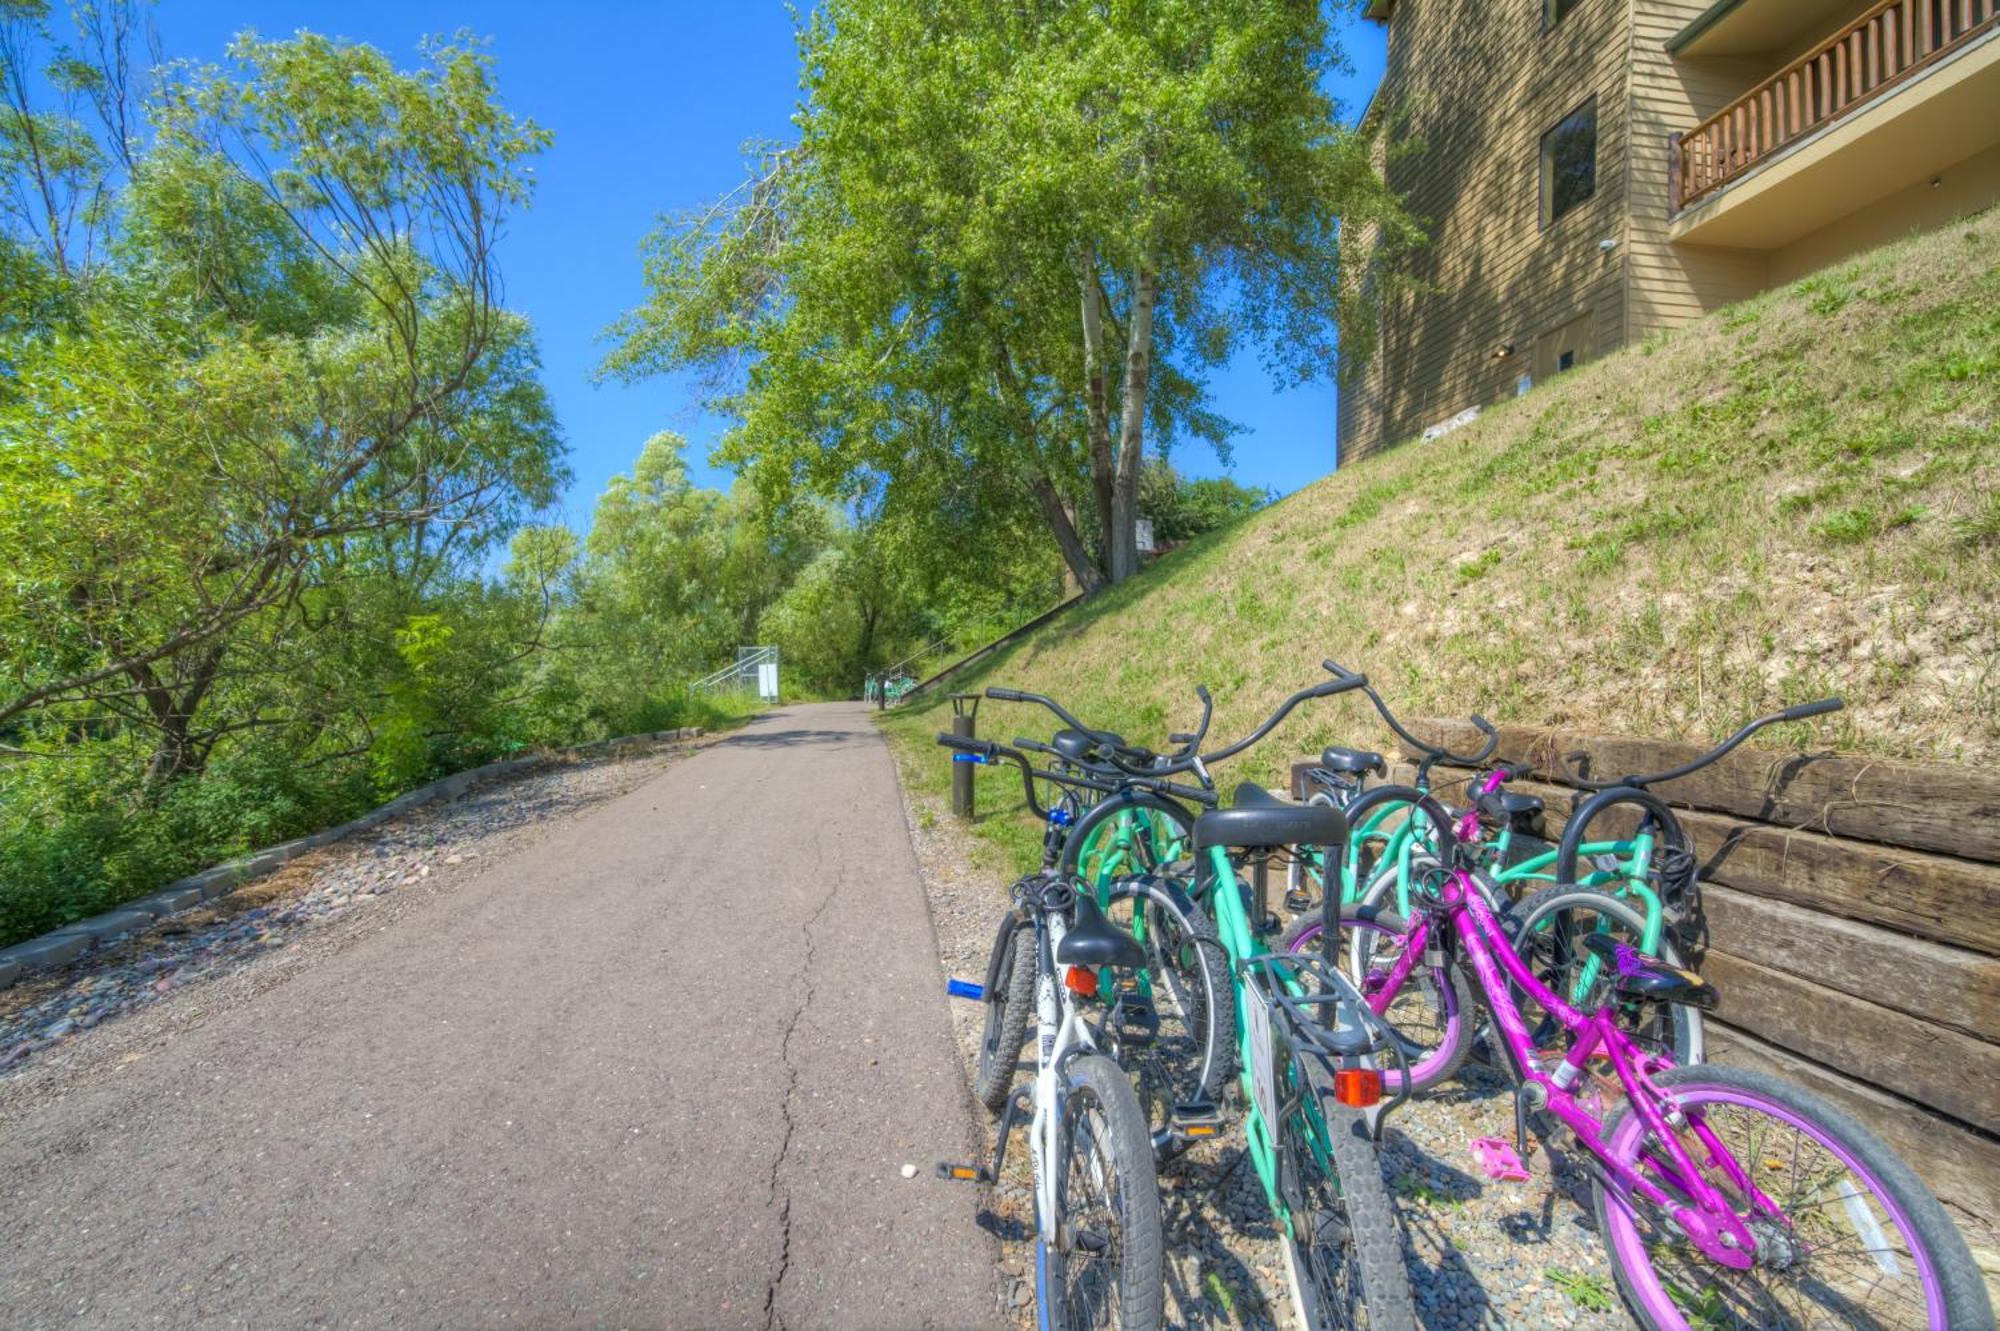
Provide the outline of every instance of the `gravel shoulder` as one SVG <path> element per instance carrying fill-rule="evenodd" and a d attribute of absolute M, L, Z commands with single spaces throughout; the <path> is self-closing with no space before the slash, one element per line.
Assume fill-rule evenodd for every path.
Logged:
<path fill-rule="evenodd" d="M 1616 1331 L 1634 1324 L 1621 1305 L 1589 1212 L 1587 1186 L 1579 1171 L 1536 1150 L 1529 1158 L 1533 1177 L 1526 1183 L 1495 1182 L 1480 1175 L 1467 1148 L 1473 1137 L 1513 1135 L 1513 1103 L 1504 1077 L 1473 1067 L 1459 1086 L 1411 1103 L 1389 1121 L 1384 1165 L 1401 1213 L 1420 1322 L 1429 1331 L 1498 1328 Z M 1220 1142 L 1196 1147 L 1161 1175 L 1161 1190 L 1168 1228 L 1168 1325 L 1188 1331 L 1293 1331 L 1296 1326 L 1272 1215 L 1234 1129 Z M 903 783 L 905 812 L 929 899 L 944 976 L 982 977 L 999 916 L 1007 905 L 1005 881 L 972 870 L 972 841 L 941 801 Z M 1025 1151 L 1011 1150 L 1007 1173 L 989 1197 L 985 1222 L 1001 1239 L 1001 1268 L 1015 1325 L 1032 1326 L 1032 1203 Z M 953 1022 L 968 1085 L 979 1036 L 977 1004 L 954 1003 Z"/>

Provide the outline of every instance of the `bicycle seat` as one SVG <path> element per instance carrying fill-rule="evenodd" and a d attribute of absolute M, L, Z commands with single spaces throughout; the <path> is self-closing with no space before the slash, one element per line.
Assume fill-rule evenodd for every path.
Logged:
<path fill-rule="evenodd" d="M 1386 775 L 1387 769 L 1385 760 L 1380 753 L 1335 746 L 1324 749 L 1321 756 L 1321 766 L 1330 771 L 1351 774 L 1373 772 L 1379 775 Z"/>
<path fill-rule="evenodd" d="M 1082 732 L 1065 727 L 1054 734 L 1051 746 L 1064 758 L 1073 762 L 1087 761 L 1093 754 L 1097 746 L 1097 741 Z"/>
<path fill-rule="evenodd" d="M 1545 802 L 1538 797 L 1502 790 L 1482 793 L 1475 799 L 1481 811 L 1496 819 L 1507 820 L 1541 814 L 1545 808 Z"/>
<path fill-rule="evenodd" d="M 1197 817 L 1193 828 L 1195 848 L 1224 847 L 1265 850 L 1297 845 L 1344 847 L 1348 833 L 1347 819 L 1341 811 L 1328 805 L 1296 804 L 1281 800 L 1261 787 L 1245 782 L 1233 791 L 1231 808 L 1208 811 Z"/>
<path fill-rule="evenodd" d="M 1138 968 L 1147 964 L 1146 950 L 1132 935 L 1112 924 L 1089 894 L 1078 895 L 1075 904 L 1075 921 L 1064 935 L 1055 952 L 1055 962 L 1068 966 Z"/>
<path fill-rule="evenodd" d="M 1587 949 L 1615 967 L 1614 990 L 1620 995 L 1638 1000 L 1686 1004 L 1706 1010 L 1713 1010 L 1719 1002 L 1719 991 L 1695 972 L 1679 968 L 1645 956 L 1629 945 L 1603 933 L 1592 932 L 1583 936 L 1582 943 Z"/>

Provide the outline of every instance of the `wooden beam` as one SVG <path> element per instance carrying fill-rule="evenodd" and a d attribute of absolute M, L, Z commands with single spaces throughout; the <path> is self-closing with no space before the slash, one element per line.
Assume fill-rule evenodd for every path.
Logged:
<path fill-rule="evenodd" d="M 1984 1041 L 2000 1033 L 2000 960 L 1928 942 L 1778 901 L 1765 900 L 1718 885 L 1709 885 L 1702 896 L 1712 945 L 1771 969 L 1781 971 Z"/>
<path fill-rule="evenodd" d="M 1688 777 L 1659 786 L 1656 793 L 1673 803 L 1847 837 L 1940 852 L 1990 863 L 2000 862 L 2000 774 L 1984 768 L 1827 754 L 1792 754 L 1745 747 Z M 1554 761 L 1580 749 L 1589 756 L 1589 777 L 1600 779 L 1669 769 L 1706 753 L 1708 746 L 1533 727 L 1503 726 L 1497 760 L 1534 762 L 1538 774 L 1560 781 Z M 1411 722 L 1412 733 L 1462 752 L 1478 738 L 1468 722 Z"/>
<path fill-rule="evenodd" d="M 1898 1093 L 1987 1132 L 2000 1131 L 2000 1102 L 1992 1092 L 2000 1083 L 2000 1047 L 1746 960 L 1713 946 L 1703 959 L 1701 971 L 1722 993 L 1717 1015 L 1728 1023 L 1812 1060 L 1843 1070 L 1873 1086 Z"/>

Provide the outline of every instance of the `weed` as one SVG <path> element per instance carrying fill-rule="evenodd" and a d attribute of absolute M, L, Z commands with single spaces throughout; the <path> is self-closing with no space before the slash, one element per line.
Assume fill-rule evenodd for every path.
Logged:
<path fill-rule="evenodd" d="M 1555 1267 L 1545 1270 L 1546 1278 L 1569 1297 L 1573 1304 L 1588 1311 L 1608 1311 L 1613 1306 L 1610 1287 L 1602 1277 L 1592 1273 L 1570 1273 Z"/>

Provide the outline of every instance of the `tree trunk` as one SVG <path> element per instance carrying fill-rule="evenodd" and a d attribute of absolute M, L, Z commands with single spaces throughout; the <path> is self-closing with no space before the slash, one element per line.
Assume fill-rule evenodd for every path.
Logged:
<path fill-rule="evenodd" d="M 1086 411 L 1090 461 L 1102 565 L 1109 573 L 1114 523 L 1115 469 L 1105 365 L 1102 295 L 1094 254 L 1087 251 L 1079 264 L 1079 278 L 1086 378 Z"/>
<path fill-rule="evenodd" d="M 193 734 L 193 722 L 204 699 L 216 680 L 226 649 L 226 642 L 216 642 L 203 653 L 186 685 L 177 697 L 147 665 L 133 672 L 159 732 L 145 775 L 145 787 L 156 792 L 177 777 L 200 772 L 207 755 Z"/>
<path fill-rule="evenodd" d="M 1105 577 L 1077 532 L 1061 497 L 1053 483 L 1044 472 L 1038 470 L 1029 478 L 1030 488 L 1045 519 L 1056 538 L 1066 564 L 1082 592 L 1088 594 L 1099 590 L 1105 583 Z"/>
<path fill-rule="evenodd" d="M 1134 283 L 1122 402 L 1122 417 L 1112 507 L 1111 550 L 1111 582 L 1120 582 L 1138 572 L 1139 562 L 1136 537 L 1138 486 L 1144 451 L 1144 426 L 1150 375 L 1150 351 L 1158 275 L 1142 268 Z"/>

